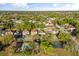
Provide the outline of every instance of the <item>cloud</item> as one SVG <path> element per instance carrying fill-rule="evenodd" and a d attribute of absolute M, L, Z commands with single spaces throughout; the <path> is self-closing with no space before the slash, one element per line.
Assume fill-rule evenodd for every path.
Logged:
<path fill-rule="evenodd" d="M 43 11 L 47 11 L 45 10 L 50 11 L 48 10 L 52 11 L 57 10 L 55 11 L 60 10 L 70 10 L 71 8 L 70 7 L 74 4 L 70 3 L 53 3 L 48 6 L 40 7 L 42 6 L 38 7 L 40 6 L 36 6 L 32 9 L 30 7 L 30 10 L 38 10 L 38 11 L 42 10 Z"/>
<path fill-rule="evenodd" d="M 0 3 L 0 5 L 5 5 L 7 3 Z"/>
<path fill-rule="evenodd" d="M 42 3 L 44 4 L 38 3 L 40 4 L 36 3 L 0 3 L 0 10 L 6 10 L 4 9 L 9 10 L 34 10 L 38 11 L 36 10 L 41 11 L 39 10 L 43 11 L 47 11 L 45 10 L 50 11 L 60 11 L 64 10 L 67 11 L 65 10 L 72 11 L 70 10 L 75 11 L 73 10 L 78 11 L 79 9 L 79 4 L 77 3 L 49 3 L 51 4 L 45 3 L 46 4 Z"/>
<path fill-rule="evenodd" d="M 59 5 L 58 3 L 57 3 L 51 4 L 55 7 Z"/>
<path fill-rule="evenodd" d="M 62 6 L 58 7 L 54 9 L 54 8 L 51 9 L 55 10 L 73 10 L 74 9 L 73 5 L 74 7 L 74 4 L 70 3 L 66 4 L 62 4 Z M 72 6 L 72 7 L 71 8 L 71 6 Z"/>
<path fill-rule="evenodd" d="M 74 10 L 72 11 L 76 10 L 79 10 L 79 4 L 77 3 L 73 3 L 71 4 L 67 4 L 61 7 L 55 8 L 58 10 Z"/>
<path fill-rule="evenodd" d="M 40 10 L 44 11 L 48 10 L 46 11 L 78 11 L 79 9 L 79 4 L 77 3 L 54 3 L 54 5 L 53 3 L 51 7 L 46 7 L 40 8 L 42 7 L 37 7 L 33 9 L 30 10 L 36 10 L 40 11 Z M 61 6 L 60 7 L 60 5 L 61 5 Z"/>
<path fill-rule="evenodd" d="M 71 7 L 70 5 L 71 9 L 78 10 L 79 10 L 79 3 L 77 3 L 73 4 Z"/>
<path fill-rule="evenodd" d="M 16 8 L 28 8 L 29 6 L 28 7 L 27 3 L 12 3 L 11 5 Z"/>

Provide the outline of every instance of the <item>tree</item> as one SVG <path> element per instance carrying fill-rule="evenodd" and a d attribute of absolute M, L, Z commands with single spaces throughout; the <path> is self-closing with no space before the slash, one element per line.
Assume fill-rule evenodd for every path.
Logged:
<path fill-rule="evenodd" d="M 13 36 L 9 34 L 10 35 L 5 35 L 4 37 L 3 44 L 11 44 L 13 40 Z"/>
<path fill-rule="evenodd" d="M 79 28 L 79 21 L 77 21 L 76 27 Z"/>
<path fill-rule="evenodd" d="M 79 29 L 77 29 L 77 38 L 79 38 Z"/>
<path fill-rule="evenodd" d="M 14 26 L 14 22 L 11 20 L 9 20 L 8 22 L 8 26 L 11 30 Z"/>
<path fill-rule="evenodd" d="M 31 29 L 31 26 L 32 24 L 26 20 L 26 21 L 23 22 L 23 28 L 29 30 Z"/>
<path fill-rule="evenodd" d="M 61 32 L 58 37 L 60 41 L 67 42 L 69 42 L 71 39 L 71 37 L 70 33 L 62 32 Z"/>

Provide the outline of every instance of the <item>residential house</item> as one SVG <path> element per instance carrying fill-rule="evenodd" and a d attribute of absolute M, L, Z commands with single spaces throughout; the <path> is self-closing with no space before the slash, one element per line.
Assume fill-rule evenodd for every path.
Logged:
<path fill-rule="evenodd" d="M 31 34 L 32 36 L 37 34 L 37 30 L 36 29 L 32 29 L 31 32 Z"/>
<path fill-rule="evenodd" d="M 38 29 L 38 34 L 40 35 L 44 35 L 47 34 L 40 29 Z"/>
<path fill-rule="evenodd" d="M 13 35 L 12 31 L 9 29 L 7 29 L 5 33 L 5 35 Z"/>
<path fill-rule="evenodd" d="M 22 20 L 17 20 L 14 22 L 18 23 L 22 23 Z"/>

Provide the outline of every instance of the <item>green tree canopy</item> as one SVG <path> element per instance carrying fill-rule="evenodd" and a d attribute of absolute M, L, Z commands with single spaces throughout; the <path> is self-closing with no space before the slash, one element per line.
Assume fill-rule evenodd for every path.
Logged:
<path fill-rule="evenodd" d="M 71 35 L 69 34 L 71 33 L 61 32 L 58 37 L 60 41 L 67 42 L 71 40 Z"/>

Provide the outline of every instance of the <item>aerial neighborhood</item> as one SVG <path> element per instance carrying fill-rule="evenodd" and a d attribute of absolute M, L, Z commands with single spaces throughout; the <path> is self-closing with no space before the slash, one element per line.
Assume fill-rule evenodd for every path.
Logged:
<path fill-rule="evenodd" d="M 53 56 L 60 55 L 79 55 L 79 12 L 68 12 L 70 11 L 66 12 L 65 11 L 61 12 L 43 11 L 33 11 L 21 12 L 17 11 L 19 12 L 14 11 L 12 12 L 8 11 L 2 12 L 4 11 L 0 12 L 0 55 L 2 56 L 9 55 L 7 56 L 21 55 L 26 56 L 30 55 L 39 56 L 49 55 L 50 56 L 55 55 Z"/>

